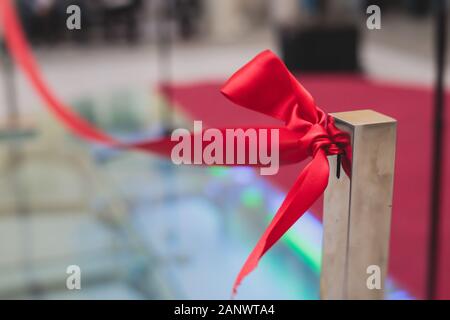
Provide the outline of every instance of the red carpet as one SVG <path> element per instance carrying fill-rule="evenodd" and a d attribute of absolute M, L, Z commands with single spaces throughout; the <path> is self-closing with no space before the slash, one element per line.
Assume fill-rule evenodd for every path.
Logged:
<path fill-rule="evenodd" d="M 393 209 L 389 271 L 396 281 L 418 298 L 424 298 L 426 285 L 427 233 L 428 226 L 432 131 L 432 108 L 433 98 L 432 91 L 424 88 L 394 85 L 372 82 L 359 76 L 345 75 L 308 75 L 300 77 L 300 81 L 314 96 L 318 105 L 328 112 L 346 111 L 360 109 L 372 109 L 396 118 L 398 122 L 398 134 Z M 173 101 L 195 120 L 203 120 L 208 126 L 221 127 L 228 125 L 247 124 L 276 123 L 273 119 L 231 104 L 219 92 L 221 83 L 200 83 L 173 87 Z M 447 148 L 445 158 L 443 219 L 441 225 L 443 236 L 441 240 L 439 279 L 439 299 L 450 299 L 450 182 L 450 148 Z M 282 168 L 276 176 L 271 178 L 274 182 L 287 191 L 299 172 L 301 164 Z M 321 201 L 312 210 L 321 216 L 322 206 Z M 446 143 L 450 143 L 450 135 L 447 130 Z M 449 124 L 450 114 L 446 114 L 446 123 Z M 446 100 L 450 102 L 450 92 Z"/>

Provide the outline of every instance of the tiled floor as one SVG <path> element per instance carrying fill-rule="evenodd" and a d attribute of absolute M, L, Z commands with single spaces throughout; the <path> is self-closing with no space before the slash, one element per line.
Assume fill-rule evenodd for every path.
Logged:
<path fill-rule="evenodd" d="M 205 298 L 228 298 L 233 280 L 264 226 L 274 198 L 279 192 L 259 179 L 251 169 L 214 169 L 177 167 L 164 160 L 146 155 L 114 151 L 82 144 L 73 139 L 47 119 L 48 127 L 40 123 L 43 132 L 22 148 L 26 164 L 17 169 L 21 189 L 28 192 L 21 193 L 19 210 L 3 211 L 0 224 L 2 253 L 0 260 L 0 297 L 48 298 Z M 292 251 L 282 244 L 249 279 L 239 292 L 239 298 L 269 298 L 310 299 L 318 297 L 318 276 Z M 83 171 L 76 167 L 65 166 L 55 171 L 59 164 L 64 163 L 69 158 L 58 157 L 57 144 L 64 143 L 64 149 L 72 150 L 72 155 L 86 160 L 87 171 L 90 176 L 86 183 Z M 72 264 L 80 265 L 83 274 L 82 291 L 65 291 L 66 268 Z M 48 168 L 40 166 L 35 150 L 48 150 L 44 163 L 56 158 Z M 8 188 L 11 176 L 3 175 L 1 181 L 3 185 L 2 192 L 10 199 L 17 199 Z M 36 205 L 42 207 L 43 198 L 45 203 L 61 202 L 57 211 L 35 210 Z M 51 149 L 47 131 L 59 136 Z M 78 203 L 82 203 L 78 209 L 64 209 L 67 204 Z M 3 149 L 3 159 L 7 158 L 7 150 Z M 108 113 L 103 113 L 102 117 L 108 119 Z M 88 186 L 89 193 L 82 192 Z"/>

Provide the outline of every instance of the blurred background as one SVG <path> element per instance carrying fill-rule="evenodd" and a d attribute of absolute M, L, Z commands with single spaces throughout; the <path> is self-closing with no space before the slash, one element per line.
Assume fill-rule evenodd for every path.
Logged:
<path fill-rule="evenodd" d="M 130 141 L 161 136 L 179 127 L 190 128 L 195 118 L 210 126 L 268 123 L 269 119 L 233 106 L 220 95 L 219 88 L 230 75 L 262 50 L 270 49 L 279 54 L 324 110 L 329 112 L 371 108 L 398 119 L 398 140 L 387 299 L 426 299 L 433 129 L 433 89 L 436 73 L 434 43 L 436 36 L 433 1 L 421 0 L 374 1 L 334 0 L 17 0 L 16 4 L 25 30 L 46 79 L 59 97 L 92 123 L 119 138 Z M 156 156 L 111 149 L 87 143 L 72 135 L 54 119 L 4 49 L 1 62 L 0 107 L 0 299 L 228 299 L 235 276 L 304 164 L 284 167 L 277 176 L 266 179 L 250 168 L 205 168 L 177 166 Z M 239 289 L 238 299 L 318 299 L 322 228 L 321 219 L 322 206 L 319 200 L 267 255 Z M 437 298 L 450 298 L 450 187 L 449 150 L 444 152 L 443 200 L 441 213 L 437 273 Z M 81 30 L 69 30 L 66 25 L 68 6 L 74 4 L 81 8 Z M 67 269 L 72 264 L 81 268 L 81 290 L 66 289 Z M 374 3 L 381 8 L 381 28 L 369 29 L 366 8 Z"/>

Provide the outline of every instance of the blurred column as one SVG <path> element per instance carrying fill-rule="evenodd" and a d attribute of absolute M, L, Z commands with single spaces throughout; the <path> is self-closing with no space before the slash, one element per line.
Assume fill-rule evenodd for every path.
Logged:
<path fill-rule="evenodd" d="M 291 27 L 295 27 L 301 19 L 300 17 L 299 2 L 298 0 L 270 0 L 270 10 L 272 17 L 273 21 L 277 27 L 282 27 L 286 28 Z"/>
<path fill-rule="evenodd" d="M 241 7 L 242 0 L 207 0 L 205 3 L 205 10 L 208 28 L 211 37 L 224 40 L 231 40 L 243 32 L 248 26 L 248 24 L 242 12 Z"/>

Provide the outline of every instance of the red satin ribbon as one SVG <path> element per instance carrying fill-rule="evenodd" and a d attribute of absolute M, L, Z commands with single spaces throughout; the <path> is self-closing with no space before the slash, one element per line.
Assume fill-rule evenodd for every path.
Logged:
<path fill-rule="evenodd" d="M 256 267 L 260 259 L 323 193 L 328 183 L 329 171 L 327 155 L 343 154 L 343 170 L 350 176 L 351 152 L 348 135 L 338 130 L 334 125 L 333 119 L 317 107 L 312 97 L 287 69 L 281 60 L 270 51 L 264 51 L 235 73 L 222 88 L 222 92 L 229 100 L 241 106 L 270 116 L 282 121 L 285 125 L 280 127 L 280 164 L 300 162 L 310 156 L 312 160 L 304 169 L 289 192 L 275 216 L 244 264 L 233 285 L 233 294 L 244 277 Z M 7 45 L 12 57 L 26 75 L 51 112 L 76 135 L 90 141 L 113 147 L 132 149 L 169 156 L 173 147 L 178 142 L 173 142 L 166 138 L 129 144 L 121 142 L 91 125 L 75 113 L 55 96 L 44 81 L 24 35 L 13 4 L 10 0 L 0 0 L 0 15 Z M 270 129 L 270 127 L 250 127 L 257 129 Z M 203 148 L 207 145 L 203 141 Z"/>

